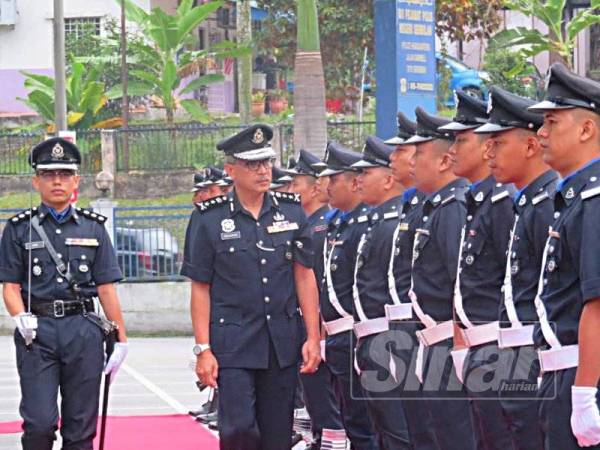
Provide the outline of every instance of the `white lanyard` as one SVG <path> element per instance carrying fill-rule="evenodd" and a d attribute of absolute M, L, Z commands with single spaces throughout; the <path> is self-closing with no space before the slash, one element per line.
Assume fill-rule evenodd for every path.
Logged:
<path fill-rule="evenodd" d="M 454 291 L 454 307 L 459 318 L 463 325 L 468 328 L 473 328 L 474 326 L 467 316 L 464 310 L 463 301 L 462 295 L 460 289 L 460 278 L 461 266 L 463 247 L 465 241 L 466 229 L 466 224 L 461 231 L 461 235 L 459 247 L 457 269 Z"/>
<path fill-rule="evenodd" d="M 329 301 L 331 304 L 341 317 L 353 317 L 349 313 L 345 311 L 341 305 L 333 287 L 333 283 L 331 273 L 331 264 L 333 253 L 337 244 L 337 241 L 332 244 L 329 254 L 327 252 L 327 239 L 325 239 L 324 248 L 325 271 Z"/>
<path fill-rule="evenodd" d="M 514 239 L 515 237 L 516 229 L 519 219 L 519 215 L 516 215 L 513 227 L 510 236 L 510 240 L 508 248 L 507 260 L 503 287 L 504 299 L 504 303 L 508 317 L 513 328 L 518 328 L 523 326 L 519 319 L 517 314 L 513 300 L 513 292 L 511 276 L 511 257 Z"/>

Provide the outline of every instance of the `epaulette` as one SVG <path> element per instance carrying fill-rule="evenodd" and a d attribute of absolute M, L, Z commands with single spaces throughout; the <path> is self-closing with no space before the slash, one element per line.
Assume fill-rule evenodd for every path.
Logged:
<path fill-rule="evenodd" d="M 228 197 L 224 195 L 222 196 L 218 196 L 195 204 L 200 212 L 204 212 L 213 208 L 224 205 L 228 203 Z"/>
<path fill-rule="evenodd" d="M 291 203 L 300 204 L 300 194 L 291 193 L 275 191 L 276 192 L 270 191 L 271 196 L 278 201 L 282 201 L 284 202 Z"/>
<path fill-rule="evenodd" d="M 93 220 L 94 220 L 99 223 L 104 224 L 106 221 L 107 219 L 108 218 L 95 212 L 87 209 L 77 207 L 76 210 L 79 215 L 80 216 Z"/>
<path fill-rule="evenodd" d="M 456 195 L 454 194 L 449 195 L 449 196 L 442 200 L 441 205 L 445 205 L 455 200 L 456 200 Z"/>
<path fill-rule="evenodd" d="M 543 191 L 543 192 L 539 194 L 532 199 L 532 205 L 536 205 L 547 199 L 551 198 L 550 197 L 549 193 L 547 191 Z"/>
<path fill-rule="evenodd" d="M 509 187 L 513 185 L 504 185 L 500 183 L 497 183 L 493 191 L 491 199 L 492 204 L 502 200 L 507 197 L 511 197 L 515 192 L 515 190 Z"/>
<path fill-rule="evenodd" d="M 584 200 L 597 196 L 600 192 L 600 181 L 594 180 L 594 181 L 589 188 L 581 192 L 581 198 Z"/>
<path fill-rule="evenodd" d="M 28 219 L 33 216 L 34 216 L 38 213 L 38 209 L 37 207 L 33 207 L 33 208 L 22 211 L 9 219 L 10 223 L 16 224 L 23 221 Z"/>

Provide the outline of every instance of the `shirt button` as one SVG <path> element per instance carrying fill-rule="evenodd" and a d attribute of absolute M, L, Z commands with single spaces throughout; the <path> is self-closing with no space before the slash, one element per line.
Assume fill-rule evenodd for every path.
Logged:
<path fill-rule="evenodd" d="M 467 217 L 467 221 L 471 221 L 473 218 L 473 216 L 472 215 L 468 215 Z"/>
<path fill-rule="evenodd" d="M 224 318 L 220 318 L 219 321 L 219 323 L 224 323 Z"/>
<path fill-rule="evenodd" d="M 548 284 L 548 279 L 545 278 L 543 281 L 543 284 L 546 285 Z"/>
<path fill-rule="evenodd" d="M 270 298 L 268 296 L 264 297 L 264 299 L 265 303 L 269 303 L 270 302 Z"/>
<path fill-rule="evenodd" d="M 62 258 L 62 254 L 61 253 L 57 253 L 58 258 Z"/>
<path fill-rule="evenodd" d="M 57 277 L 56 280 L 58 283 L 62 283 L 64 281 L 62 277 Z"/>
<path fill-rule="evenodd" d="M 55 230 L 56 234 L 61 234 L 61 230 L 59 229 L 57 229 Z"/>
<path fill-rule="evenodd" d="M 267 284 L 268 280 L 268 279 L 267 277 L 263 277 L 262 279 L 262 283 L 265 284 Z"/>
<path fill-rule="evenodd" d="M 256 222 L 257 227 L 260 227 L 260 222 Z"/>
<path fill-rule="evenodd" d="M 426 222 L 428 220 L 428 216 L 424 216 L 423 218 L 423 222 Z"/>
<path fill-rule="evenodd" d="M 86 260 L 86 255 L 82 255 L 81 258 L 82 260 Z"/>
<path fill-rule="evenodd" d="M 234 247 L 230 247 L 229 250 L 229 252 L 233 253 L 234 251 Z"/>
<path fill-rule="evenodd" d="M 267 261 L 266 259 L 261 259 L 261 264 L 264 265 L 268 262 Z"/>
<path fill-rule="evenodd" d="M 548 250 L 549 253 L 553 253 L 555 249 L 554 246 L 550 246 Z"/>
<path fill-rule="evenodd" d="M 269 320 L 270 320 L 271 316 L 270 315 L 266 315 L 266 319 Z"/>
<path fill-rule="evenodd" d="M 261 240 L 259 240 L 258 244 L 261 245 L 263 245 L 263 241 Z"/>
<path fill-rule="evenodd" d="M 558 211 L 554 213 L 554 219 L 558 219 L 560 216 L 560 211 L 559 213 Z"/>

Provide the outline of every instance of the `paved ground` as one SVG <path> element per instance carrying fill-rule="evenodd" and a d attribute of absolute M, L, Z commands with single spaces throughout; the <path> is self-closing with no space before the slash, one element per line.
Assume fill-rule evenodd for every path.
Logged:
<path fill-rule="evenodd" d="M 138 415 L 185 414 L 191 409 L 196 409 L 206 400 L 207 392 L 200 394 L 194 383 L 196 378 L 189 366 L 193 342 L 193 338 L 145 338 L 130 340 L 130 351 L 126 363 L 119 373 L 113 385 L 109 410 L 109 415 Z M 19 421 L 18 408 L 20 397 L 12 338 L 0 335 L 0 402 L 0 422 Z M 0 450 L 15 450 L 19 448 L 20 434 L 0 435 Z M 58 441 L 54 449 L 61 448 Z"/>

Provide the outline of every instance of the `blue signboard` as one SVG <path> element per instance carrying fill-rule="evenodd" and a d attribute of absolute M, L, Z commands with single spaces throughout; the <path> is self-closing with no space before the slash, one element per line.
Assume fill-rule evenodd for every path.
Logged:
<path fill-rule="evenodd" d="M 377 135 L 383 138 L 391 137 L 397 132 L 396 117 L 397 111 L 401 111 L 414 119 L 414 109 L 419 105 L 432 114 L 436 112 L 436 94 L 437 90 L 436 75 L 435 40 L 435 0 L 375 0 L 375 40 L 377 93 L 376 98 Z"/>

